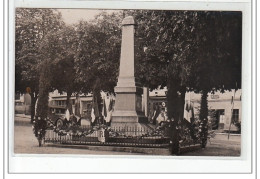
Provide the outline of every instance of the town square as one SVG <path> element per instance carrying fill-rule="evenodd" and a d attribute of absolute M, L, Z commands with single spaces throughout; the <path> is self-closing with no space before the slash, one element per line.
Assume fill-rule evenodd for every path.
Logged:
<path fill-rule="evenodd" d="M 25 8 L 17 8 L 15 14 L 15 50 L 14 153 L 21 154 L 83 154 L 112 155 L 149 155 L 184 156 L 241 156 L 242 89 L 241 91 L 242 77 L 242 13 L 230 11 L 188 11 L 154 10 L 85 10 L 93 17 L 67 22 L 64 17 L 77 10 Z"/>

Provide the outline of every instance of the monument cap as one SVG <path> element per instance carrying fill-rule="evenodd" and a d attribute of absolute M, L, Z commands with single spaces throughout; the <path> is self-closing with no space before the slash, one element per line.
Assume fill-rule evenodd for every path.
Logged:
<path fill-rule="evenodd" d="M 125 25 L 135 25 L 135 22 L 133 16 L 127 16 L 129 17 L 125 17 L 122 22 L 123 27 Z"/>

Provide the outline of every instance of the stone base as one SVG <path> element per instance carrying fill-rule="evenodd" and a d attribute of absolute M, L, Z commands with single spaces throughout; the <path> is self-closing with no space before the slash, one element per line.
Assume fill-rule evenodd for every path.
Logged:
<path fill-rule="evenodd" d="M 116 130 L 123 130 L 127 136 L 136 136 L 141 135 L 147 133 L 151 131 L 151 127 L 148 126 L 148 119 L 142 112 L 130 111 L 114 111 L 113 114 L 111 122 L 111 128 Z"/>
<path fill-rule="evenodd" d="M 148 119 L 142 112 L 134 111 L 114 111 L 112 114 L 112 119 L 111 123 L 148 123 Z"/>
<path fill-rule="evenodd" d="M 148 123 L 129 122 L 128 122 L 111 122 L 111 129 L 117 132 L 122 132 L 127 136 L 143 136 L 141 135 L 146 134 L 152 132 L 154 129 L 149 126 Z M 146 120 L 145 118 L 144 120 Z"/>
<path fill-rule="evenodd" d="M 148 119 L 144 114 L 140 112 L 130 111 L 115 111 L 114 110 L 113 115 L 111 122 L 111 126 L 129 127 L 141 127 L 148 123 Z"/>
<path fill-rule="evenodd" d="M 135 129 L 139 128 L 141 129 L 142 128 L 148 128 L 146 124 L 144 123 L 137 123 L 133 122 L 133 123 L 117 122 L 113 122 L 112 124 L 111 122 L 111 128 L 115 127 L 118 128 L 119 128 L 119 127 L 123 129 L 123 128 L 128 129 L 133 129 L 137 128 Z"/>

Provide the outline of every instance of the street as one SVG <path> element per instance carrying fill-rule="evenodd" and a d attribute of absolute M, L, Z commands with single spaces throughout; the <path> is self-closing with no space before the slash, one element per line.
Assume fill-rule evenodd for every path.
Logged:
<path fill-rule="evenodd" d="M 94 150 L 82 149 L 72 148 L 52 147 L 45 145 L 39 148 L 37 140 L 32 131 L 32 126 L 29 121 L 31 120 L 27 117 L 19 116 L 20 117 L 15 116 L 14 137 L 14 153 L 17 154 L 81 154 L 104 155 L 143 155 L 140 153 L 118 152 L 114 151 L 104 151 Z M 217 135 L 210 141 L 205 149 L 200 149 L 195 151 L 182 154 L 184 156 L 240 156 L 240 142 L 241 138 L 240 135 L 231 135 L 229 141 L 226 134 L 220 134 L 222 135 Z"/>

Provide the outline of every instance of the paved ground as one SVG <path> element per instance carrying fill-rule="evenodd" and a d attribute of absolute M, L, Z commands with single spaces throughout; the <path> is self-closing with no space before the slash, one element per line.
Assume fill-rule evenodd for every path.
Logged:
<path fill-rule="evenodd" d="M 226 134 L 218 134 L 220 135 L 216 135 L 214 139 L 211 139 L 211 144 L 209 141 L 206 148 L 204 149 L 200 149 L 196 151 L 190 152 L 183 154 L 185 156 L 240 156 L 241 146 L 241 136 L 239 135 L 230 135 L 230 137 L 228 140 L 228 135 Z"/>
<path fill-rule="evenodd" d="M 36 138 L 34 136 L 30 122 L 29 116 L 16 116 L 15 120 L 14 133 L 14 152 L 19 153 L 26 154 L 24 153 L 33 154 L 84 154 L 107 155 L 140 155 L 140 153 L 132 153 L 109 151 L 103 151 L 83 149 L 52 147 L 46 146 L 38 147 L 38 143 Z M 240 156 L 240 140 L 241 140 L 239 135 L 232 135 L 228 141 L 227 135 L 216 135 L 214 139 L 211 139 L 211 143 L 209 143 L 205 149 L 201 149 L 183 154 L 181 155 L 188 156 Z"/>
<path fill-rule="evenodd" d="M 69 148 L 51 147 L 47 146 L 39 147 L 38 144 L 37 140 L 34 136 L 31 125 L 27 124 L 16 123 L 14 129 L 14 153 L 17 154 L 83 154 L 104 155 L 130 155 L 128 154 L 135 155 L 140 155 L 140 153 L 126 153 L 122 152 L 104 151 L 99 151 L 83 149 L 73 149 Z"/>

